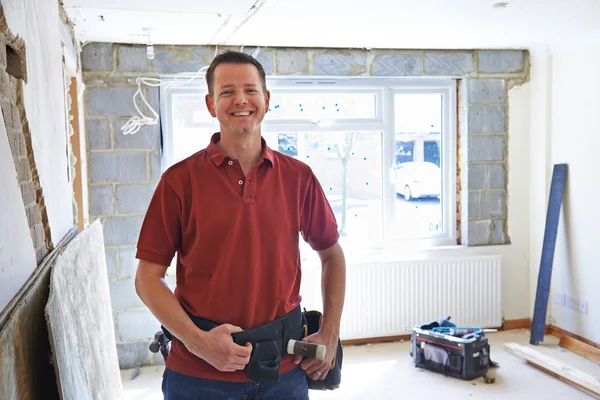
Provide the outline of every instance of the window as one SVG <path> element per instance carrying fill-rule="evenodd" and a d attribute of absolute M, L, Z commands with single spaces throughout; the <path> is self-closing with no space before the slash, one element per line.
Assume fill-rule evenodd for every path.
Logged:
<path fill-rule="evenodd" d="M 301 78 L 274 78 L 266 82 L 271 94 L 270 108 L 263 123 L 263 136 L 270 147 L 310 165 L 320 182 L 335 214 L 345 247 L 362 254 L 372 253 L 374 249 L 400 249 L 408 242 L 412 248 L 415 241 L 429 245 L 455 245 L 456 206 L 455 202 L 456 164 L 455 81 L 446 79 L 416 80 L 403 79 L 391 81 L 369 78 L 316 80 Z M 206 147 L 212 133 L 219 129 L 217 122 L 206 110 L 204 99 L 207 90 L 200 85 L 162 89 L 163 128 L 165 133 L 165 167 Z"/>
<path fill-rule="evenodd" d="M 381 132 L 325 131 L 321 132 L 272 133 L 266 131 L 263 135 L 270 147 L 275 148 L 272 143 L 279 144 L 284 139 L 286 143 L 295 143 L 295 148 L 292 157 L 302 161 L 309 165 L 319 180 L 334 212 L 339 226 L 339 230 L 342 236 L 363 240 L 370 240 L 373 233 L 381 231 L 382 223 L 382 181 L 380 172 L 382 153 L 382 137 Z"/>
<path fill-rule="evenodd" d="M 164 170 L 175 163 L 188 157 L 206 147 L 213 133 L 219 129 L 217 120 L 211 116 L 206 107 L 205 101 L 206 89 L 197 85 L 172 88 L 166 86 L 161 87 L 161 122 L 164 133 L 163 156 L 162 162 Z"/>

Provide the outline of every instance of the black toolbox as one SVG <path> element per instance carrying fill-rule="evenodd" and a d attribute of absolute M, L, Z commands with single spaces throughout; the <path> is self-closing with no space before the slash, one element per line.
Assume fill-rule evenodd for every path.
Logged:
<path fill-rule="evenodd" d="M 490 348 L 487 337 L 483 331 L 469 334 L 463 338 L 433 331 L 434 328 L 455 327 L 454 323 L 449 323 L 449 316 L 440 323 L 432 322 L 415 326 L 411 335 L 410 354 L 414 361 L 415 367 L 429 370 L 465 380 L 471 380 L 481 377 L 485 379 L 490 367 L 498 366 L 490 359 Z"/>

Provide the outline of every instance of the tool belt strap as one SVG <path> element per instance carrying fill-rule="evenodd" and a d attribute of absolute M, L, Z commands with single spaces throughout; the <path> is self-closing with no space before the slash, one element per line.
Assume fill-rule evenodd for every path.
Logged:
<path fill-rule="evenodd" d="M 232 333 L 233 342 L 243 347 L 247 342 L 252 344 L 252 351 L 249 362 L 245 369 L 246 375 L 255 382 L 269 382 L 278 380 L 281 357 L 287 353 L 287 345 L 290 339 L 301 340 L 307 335 L 307 323 L 304 314 L 299 306 L 286 314 L 260 326 L 239 332 Z M 213 321 L 200 317 L 187 314 L 198 328 L 204 331 L 209 331 L 220 325 Z M 174 338 L 163 325 L 162 330 L 169 339 Z"/>

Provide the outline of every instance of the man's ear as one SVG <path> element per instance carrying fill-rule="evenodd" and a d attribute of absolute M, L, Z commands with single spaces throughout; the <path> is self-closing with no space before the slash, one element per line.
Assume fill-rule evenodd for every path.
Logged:
<path fill-rule="evenodd" d="M 265 112 L 266 114 L 269 110 L 270 102 L 270 91 L 267 90 L 265 93 Z"/>
<path fill-rule="evenodd" d="M 216 118 L 215 106 L 213 98 L 209 95 L 211 94 L 207 94 L 205 97 L 205 100 L 207 108 L 209 112 L 213 118 Z"/>

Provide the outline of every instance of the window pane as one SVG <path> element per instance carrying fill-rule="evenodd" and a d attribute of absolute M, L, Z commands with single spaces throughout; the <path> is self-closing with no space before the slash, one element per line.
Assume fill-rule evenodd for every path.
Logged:
<path fill-rule="evenodd" d="M 277 150 L 282 153 L 289 156 L 294 157 L 298 156 L 298 141 L 297 134 L 291 134 L 281 133 L 277 135 Z"/>
<path fill-rule="evenodd" d="M 335 214 L 341 235 L 349 239 L 358 239 L 362 242 L 380 239 L 382 217 L 381 140 L 382 132 L 327 132 L 325 133 L 310 133 L 286 134 L 268 133 L 263 135 L 271 148 L 283 149 L 290 155 L 308 164 L 318 178 Z"/>
<path fill-rule="evenodd" d="M 442 232 L 442 208 L 441 203 L 442 175 L 440 167 L 441 150 L 442 96 L 438 94 L 395 94 L 395 113 L 396 163 L 393 176 L 395 183 L 396 198 L 395 207 L 395 218 L 396 236 L 401 237 L 420 237 Z"/>
<path fill-rule="evenodd" d="M 187 94 L 185 95 L 173 95 L 171 107 L 172 115 L 172 121 L 173 161 L 177 162 L 205 148 L 208 144 L 213 133 L 213 118 L 208 111 L 204 102 L 204 94 Z"/>
<path fill-rule="evenodd" d="M 372 93 L 324 93 L 299 91 L 292 93 L 272 93 L 271 98 L 269 112 L 265 115 L 265 120 L 295 119 L 305 119 L 319 121 L 334 119 L 361 119 L 376 118 L 377 114 L 376 109 L 376 95 Z"/>

